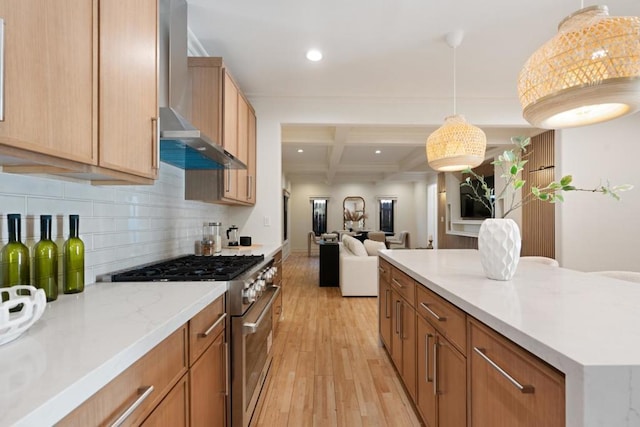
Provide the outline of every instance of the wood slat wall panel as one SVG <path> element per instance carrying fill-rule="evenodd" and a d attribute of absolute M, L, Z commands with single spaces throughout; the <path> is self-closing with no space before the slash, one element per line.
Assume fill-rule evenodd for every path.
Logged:
<path fill-rule="evenodd" d="M 555 205 L 535 200 L 523 206 L 522 211 L 522 256 L 543 256 L 555 259 Z M 523 195 L 530 193 L 532 186 L 542 187 L 547 185 L 555 179 L 554 168 L 547 168 L 555 164 L 554 151 L 555 131 L 548 131 L 532 138 L 532 142 L 529 150 L 528 163 L 524 166 L 523 177 L 526 181 L 523 191 Z"/>

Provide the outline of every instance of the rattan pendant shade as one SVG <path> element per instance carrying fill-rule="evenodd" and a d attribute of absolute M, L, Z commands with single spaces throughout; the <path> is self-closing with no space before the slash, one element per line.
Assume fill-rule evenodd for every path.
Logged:
<path fill-rule="evenodd" d="M 454 48 L 453 77 L 453 87 L 454 115 L 445 118 L 445 123 L 428 137 L 426 143 L 426 153 L 429 166 L 436 171 L 459 171 L 478 166 L 484 161 L 486 146 L 486 135 L 481 129 L 466 122 L 464 116 L 456 114 L 456 71 L 455 50 L 461 43 L 463 36 L 463 31 L 455 31 L 446 35 L 446 40 L 450 47 Z"/>
<path fill-rule="evenodd" d="M 484 160 L 486 145 L 486 135 L 481 129 L 466 122 L 464 116 L 460 115 L 454 115 L 446 118 L 444 124 L 430 135 L 427 140 L 426 147 L 428 163 L 431 168 L 440 171 L 458 171 L 475 167 L 481 164 Z"/>
<path fill-rule="evenodd" d="M 610 120 L 640 110 L 640 17 L 609 17 L 607 6 L 594 6 L 582 9 L 563 20 L 559 25 L 557 35 L 537 50 L 526 62 L 518 78 L 518 91 L 524 118 L 535 127 L 553 129 L 581 126 Z"/>

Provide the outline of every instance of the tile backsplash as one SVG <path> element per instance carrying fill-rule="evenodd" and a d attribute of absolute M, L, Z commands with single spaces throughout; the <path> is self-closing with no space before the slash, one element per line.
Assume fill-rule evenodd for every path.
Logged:
<path fill-rule="evenodd" d="M 85 280 L 87 284 L 94 282 L 97 275 L 184 254 L 193 253 L 195 240 L 201 238 L 203 222 L 219 221 L 227 225 L 228 207 L 184 200 L 184 171 L 161 162 L 159 178 L 153 186 L 94 186 L 89 183 L 5 173 L 0 172 L 0 246 L 8 242 L 7 213 L 22 213 L 22 240 L 31 250 L 40 237 L 39 215 L 48 214 L 53 216 L 52 234 L 61 254 L 63 241 L 69 236 L 68 214 L 80 214 L 80 237 L 85 244 Z"/>

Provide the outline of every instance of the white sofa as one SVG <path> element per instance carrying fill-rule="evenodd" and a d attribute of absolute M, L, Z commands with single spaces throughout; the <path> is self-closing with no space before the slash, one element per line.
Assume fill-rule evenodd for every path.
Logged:
<path fill-rule="evenodd" d="M 378 296 L 378 262 L 377 249 L 385 249 L 385 243 L 366 239 L 364 244 L 357 239 L 347 235 L 343 235 L 340 246 L 339 263 L 339 283 L 342 296 Z"/>

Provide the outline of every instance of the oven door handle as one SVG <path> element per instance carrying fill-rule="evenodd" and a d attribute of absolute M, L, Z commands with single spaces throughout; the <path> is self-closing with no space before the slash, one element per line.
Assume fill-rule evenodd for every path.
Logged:
<path fill-rule="evenodd" d="M 256 321 L 252 323 L 243 323 L 243 334 L 248 335 L 256 333 L 258 330 L 267 313 L 268 313 L 280 291 L 280 286 L 271 286 L 276 289 L 269 301 Z"/>

